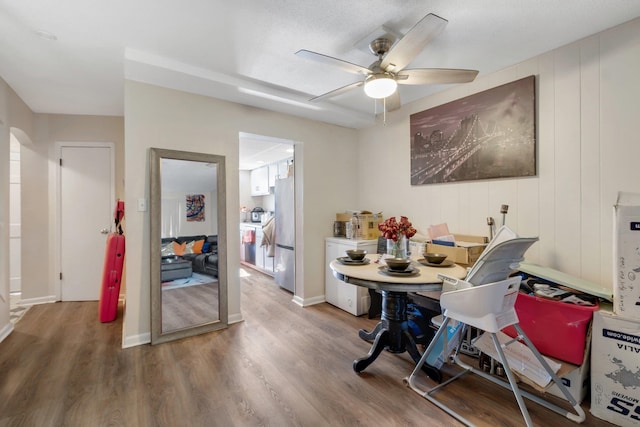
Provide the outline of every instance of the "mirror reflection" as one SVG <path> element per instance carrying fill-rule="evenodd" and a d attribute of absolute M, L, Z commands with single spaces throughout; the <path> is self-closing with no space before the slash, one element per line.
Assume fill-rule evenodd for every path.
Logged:
<path fill-rule="evenodd" d="M 161 243 L 162 329 L 163 333 L 219 320 L 218 244 L 217 213 L 216 205 L 217 195 L 217 164 L 162 158 L 161 163 Z"/>
<path fill-rule="evenodd" d="M 225 277 L 220 270 L 220 258 L 222 242 L 220 232 L 224 228 L 221 213 L 224 219 L 224 191 L 220 192 L 220 180 L 224 167 L 224 157 L 217 156 L 152 149 L 152 174 L 155 172 L 157 185 L 152 185 L 152 218 L 152 268 L 152 300 L 152 343 L 162 342 L 226 326 L 226 304 L 226 289 Z"/>

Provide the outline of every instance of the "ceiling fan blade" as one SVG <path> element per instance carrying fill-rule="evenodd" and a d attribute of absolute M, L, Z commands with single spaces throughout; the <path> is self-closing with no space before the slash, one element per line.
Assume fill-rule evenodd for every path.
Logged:
<path fill-rule="evenodd" d="M 312 102 L 318 102 L 338 95 L 348 91 L 359 86 L 363 85 L 362 81 L 352 83 L 337 89 L 331 91 L 313 98 L 308 101 Z"/>
<path fill-rule="evenodd" d="M 343 70 L 351 73 L 367 75 L 372 73 L 368 68 L 362 66 L 338 59 L 333 57 L 303 49 L 296 52 L 297 56 L 332 66 L 337 67 Z"/>
<path fill-rule="evenodd" d="M 448 21 L 434 14 L 428 14 L 405 34 L 387 54 L 383 59 L 381 63 L 381 68 L 389 72 L 397 72 L 409 64 L 424 48 L 429 42 L 440 34 L 444 29 Z"/>
<path fill-rule="evenodd" d="M 401 107 L 401 103 L 399 94 L 397 90 L 393 93 L 393 94 L 384 99 L 384 105 L 387 112 L 391 112 L 392 111 L 397 110 Z"/>
<path fill-rule="evenodd" d="M 478 74 L 478 70 L 454 69 L 445 69 L 434 68 L 430 69 L 410 69 L 402 70 L 396 77 L 397 84 L 411 85 L 434 84 L 461 83 L 465 83 L 473 81 Z"/>

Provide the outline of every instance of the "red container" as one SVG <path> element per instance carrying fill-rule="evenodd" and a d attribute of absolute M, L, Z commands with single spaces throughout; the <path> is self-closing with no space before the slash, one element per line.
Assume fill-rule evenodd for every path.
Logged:
<path fill-rule="evenodd" d="M 540 352 L 544 355 L 577 365 L 583 364 L 587 333 L 594 311 L 598 310 L 598 305 L 592 306 L 581 306 L 529 295 L 524 293 L 519 293 L 515 305 L 521 328 Z M 512 325 L 503 329 L 503 332 L 512 337 L 518 335 Z"/>

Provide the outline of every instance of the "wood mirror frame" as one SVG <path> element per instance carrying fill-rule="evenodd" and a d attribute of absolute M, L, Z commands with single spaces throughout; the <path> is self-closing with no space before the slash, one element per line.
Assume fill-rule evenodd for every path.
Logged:
<path fill-rule="evenodd" d="M 226 180 L 225 157 L 217 155 L 155 148 L 150 148 L 150 274 L 151 296 L 151 344 L 158 344 L 225 328 L 228 326 L 227 267 L 226 190 Z M 217 191 L 218 274 L 218 319 L 184 328 L 168 331 L 163 331 L 162 324 L 162 293 L 161 272 L 162 256 L 161 252 L 162 240 L 162 187 L 161 162 L 165 159 L 171 159 L 216 164 Z"/>

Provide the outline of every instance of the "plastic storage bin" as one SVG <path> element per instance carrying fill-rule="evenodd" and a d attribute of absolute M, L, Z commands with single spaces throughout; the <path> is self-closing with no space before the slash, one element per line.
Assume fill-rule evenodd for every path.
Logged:
<path fill-rule="evenodd" d="M 544 355 L 577 365 L 583 364 L 587 333 L 594 311 L 598 310 L 598 305 L 592 306 L 581 306 L 529 295 L 524 293 L 519 293 L 514 306 L 519 319 L 521 327 L 539 351 Z M 513 327 L 509 326 L 502 331 L 513 338 L 518 334 Z"/>

